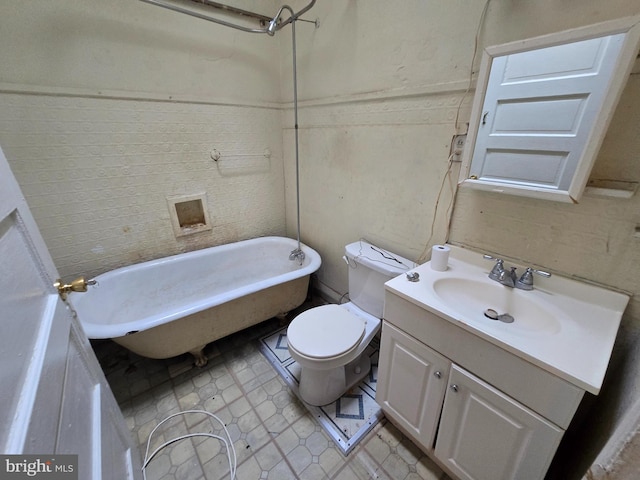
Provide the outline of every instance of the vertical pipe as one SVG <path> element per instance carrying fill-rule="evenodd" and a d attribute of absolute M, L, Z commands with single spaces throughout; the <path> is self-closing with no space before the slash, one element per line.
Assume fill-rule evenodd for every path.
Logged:
<path fill-rule="evenodd" d="M 291 22 L 292 30 L 293 79 L 294 112 L 294 125 L 295 147 L 295 159 L 296 181 L 297 222 L 297 230 L 298 250 L 300 250 L 300 210 L 299 177 L 299 139 L 298 132 L 299 128 L 298 123 L 298 114 L 297 81 L 296 43 L 295 28 L 295 19 Z"/>
<path fill-rule="evenodd" d="M 292 42 L 293 70 L 293 81 L 294 125 L 295 151 L 296 190 L 297 236 L 297 248 L 291 252 L 289 258 L 292 260 L 298 260 L 299 264 L 302 265 L 305 255 L 301 248 L 300 235 L 300 202 L 299 169 L 299 157 L 298 114 L 297 81 L 296 43 L 295 28 L 296 19 L 293 10 L 286 5 L 282 7 L 287 9 L 291 12 Z"/>

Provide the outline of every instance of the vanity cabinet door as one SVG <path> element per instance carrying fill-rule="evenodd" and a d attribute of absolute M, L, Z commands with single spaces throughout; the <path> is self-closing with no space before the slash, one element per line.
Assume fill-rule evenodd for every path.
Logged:
<path fill-rule="evenodd" d="M 543 479 L 564 431 L 512 399 L 456 365 L 452 365 L 435 451 L 435 456 L 445 464 L 459 478 L 472 480 Z"/>
<path fill-rule="evenodd" d="M 450 361 L 441 355 L 384 321 L 380 347 L 376 401 L 390 417 L 402 427 L 424 448 L 431 450 L 446 388 Z"/>

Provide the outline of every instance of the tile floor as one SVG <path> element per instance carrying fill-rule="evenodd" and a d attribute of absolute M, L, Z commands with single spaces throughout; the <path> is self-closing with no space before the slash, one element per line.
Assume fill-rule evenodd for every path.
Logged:
<path fill-rule="evenodd" d="M 375 400 L 376 391 L 379 349 L 379 338 L 374 338 L 364 351 L 371 363 L 371 367 L 367 375 L 356 385 L 334 402 L 320 407 L 305 405 L 312 415 L 338 447 L 342 455 L 347 455 L 362 439 L 384 416 L 382 410 Z M 302 367 L 290 356 L 288 348 L 287 325 L 261 338 L 260 343 L 260 350 L 270 363 L 284 380 L 289 389 L 299 398 L 299 385 Z"/>
<path fill-rule="evenodd" d="M 237 452 L 237 480 L 335 479 L 342 480 L 385 479 L 392 480 L 447 480 L 447 476 L 407 438 L 384 418 L 347 457 L 343 456 L 313 417 L 291 392 L 282 379 L 259 350 L 258 338 L 279 328 L 279 322 L 274 319 L 211 344 L 204 350 L 210 360 L 205 368 L 194 367 L 190 354 L 166 360 L 150 360 L 138 356 L 109 341 L 95 343 L 94 348 L 143 458 L 149 435 L 156 425 L 170 415 L 181 411 L 202 409 L 217 415 L 226 425 Z M 226 450 L 219 440 L 205 437 L 193 437 L 170 445 L 156 455 L 146 469 L 147 479 L 212 480 L 230 478 Z M 187 433 L 204 432 L 222 435 L 221 427 L 204 415 L 195 413 L 176 417 L 163 424 L 153 436 L 150 452 L 166 441 Z"/>

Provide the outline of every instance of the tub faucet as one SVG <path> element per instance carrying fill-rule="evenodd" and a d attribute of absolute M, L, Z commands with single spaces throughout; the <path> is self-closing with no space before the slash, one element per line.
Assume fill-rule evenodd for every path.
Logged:
<path fill-rule="evenodd" d="M 305 254 L 304 253 L 300 248 L 297 248 L 292 251 L 291 252 L 289 256 L 289 260 L 297 260 L 300 266 L 301 265 L 302 265 L 305 258 Z"/>

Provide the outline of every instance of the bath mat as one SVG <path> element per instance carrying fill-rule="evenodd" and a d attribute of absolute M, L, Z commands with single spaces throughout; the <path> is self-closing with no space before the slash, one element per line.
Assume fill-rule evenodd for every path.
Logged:
<path fill-rule="evenodd" d="M 383 416 L 382 410 L 375 401 L 378 362 L 379 340 L 375 337 L 365 352 L 371 359 L 371 371 L 367 377 L 332 404 L 320 407 L 311 406 L 300 400 L 316 418 L 327 433 L 334 441 L 342 453 L 346 456 L 357 444 L 376 424 Z M 286 332 L 287 326 L 261 338 L 260 343 L 261 350 L 268 360 L 276 369 L 294 393 L 299 397 L 298 389 L 301 367 L 288 353 Z"/>

